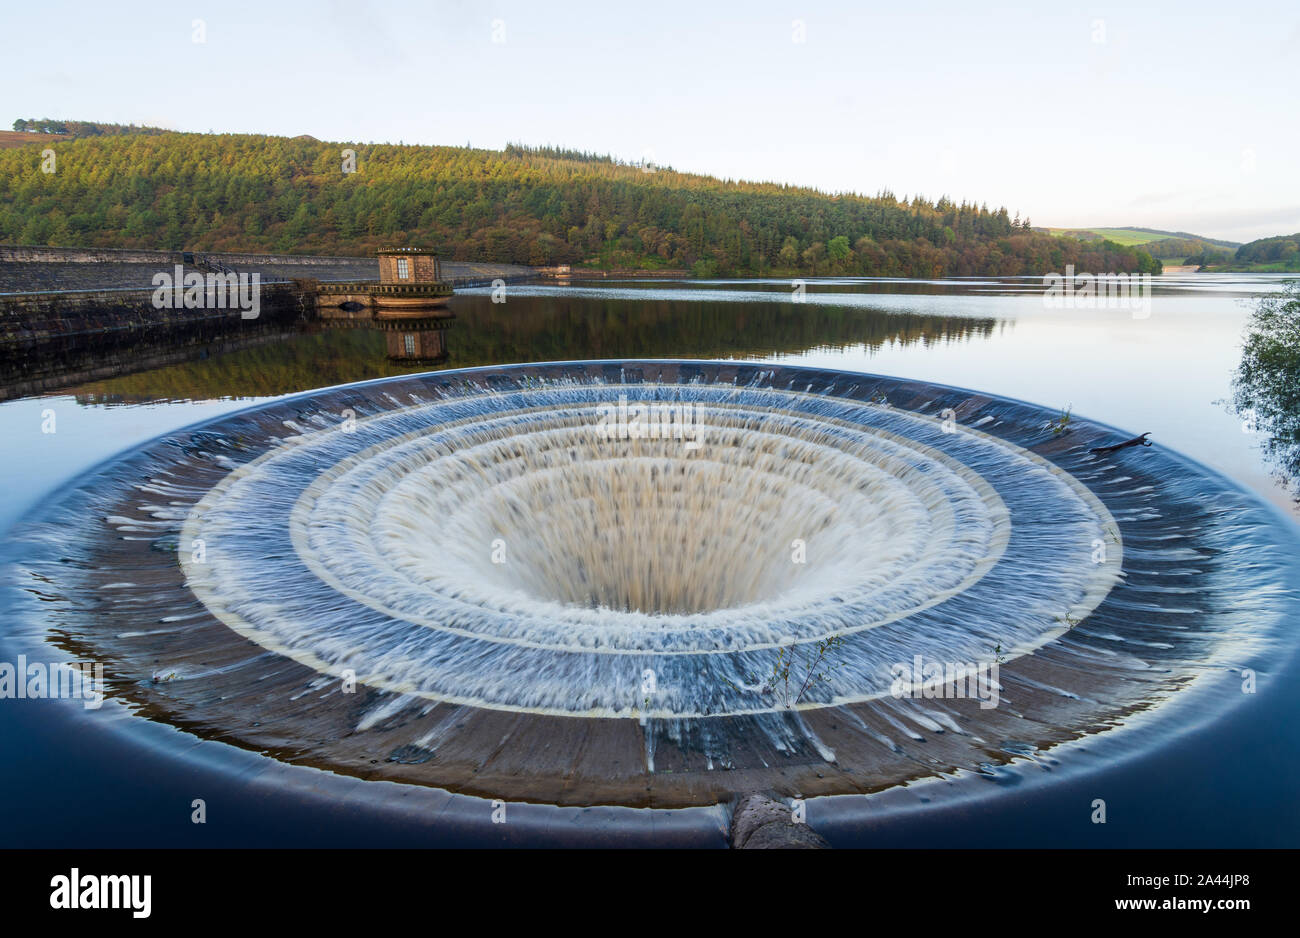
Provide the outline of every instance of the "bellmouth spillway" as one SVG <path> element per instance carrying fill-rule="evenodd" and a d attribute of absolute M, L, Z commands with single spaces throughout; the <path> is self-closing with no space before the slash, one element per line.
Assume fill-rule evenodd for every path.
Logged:
<path fill-rule="evenodd" d="M 1266 507 L 1216 474 L 1159 446 L 1095 453 L 1127 434 L 1040 406 L 938 385 L 853 373 L 746 363 L 623 361 L 524 365 L 432 373 L 307 392 L 171 434 L 109 462 L 41 508 L 19 530 L 18 582 L 43 593 L 39 619 L 28 626 L 72 657 L 106 662 L 110 692 L 148 718 L 298 763 L 480 795 L 558 804 L 699 805 L 751 788 L 810 795 L 877 792 L 912 780 L 999 763 L 1115 727 L 1126 716 L 1191 693 L 1199 675 L 1248 668 L 1275 648 L 1279 622 L 1294 613 L 1293 536 Z"/>

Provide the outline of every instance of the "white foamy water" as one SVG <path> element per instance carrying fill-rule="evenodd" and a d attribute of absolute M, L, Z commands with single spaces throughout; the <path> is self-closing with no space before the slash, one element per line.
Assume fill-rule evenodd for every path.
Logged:
<path fill-rule="evenodd" d="M 1008 660 L 1036 649 L 1088 615 L 1118 581 L 1123 554 L 1118 525 L 1098 498 L 1061 468 L 1003 439 L 922 413 L 793 390 L 709 385 L 559 384 L 438 401 L 410 401 L 354 424 L 302 432 L 232 472 L 194 508 L 181 540 L 206 544 L 205 562 L 184 561 L 188 585 L 213 613 L 243 636 L 330 676 L 351 668 L 366 686 L 477 707 L 573 716 L 678 717 L 769 712 L 776 705 L 754 677 L 769 671 L 773 650 L 841 638 L 834 669 L 806 695 L 805 708 L 875 699 L 889 694 L 891 666 L 916 656 L 942 661 Z M 690 408 L 700 435 L 693 449 L 681 438 L 608 438 L 600 423 L 617 397 Z"/>

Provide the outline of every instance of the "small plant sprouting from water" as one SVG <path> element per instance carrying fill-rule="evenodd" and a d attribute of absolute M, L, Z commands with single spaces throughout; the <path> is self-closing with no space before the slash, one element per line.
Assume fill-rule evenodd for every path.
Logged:
<path fill-rule="evenodd" d="M 1067 610 L 1063 615 L 1055 617 L 1055 621 L 1063 623 L 1067 629 L 1072 629 L 1084 620 L 1085 616 L 1076 616 Z"/>
<path fill-rule="evenodd" d="M 779 689 L 787 707 L 793 707 L 802 702 L 807 691 L 816 684 L 829 682 L 834 670 L 843 665 L 832 657 L 844 644 L 843 636 L 834 636 L 817 641 L 814 646 L 815 653 L 804 669 L 804 675 L 795 692 L 791 693 L 792 684 L 791 675 L 795 664 L 804 665 L 804 656 L 798 653 L 793 645 L 779 650 L 778 658 L 773 668 L 771 686 Z"/>
<path fill-rule="evenodd" d="M 1045 429 L 1050 430 L 1055 438 L 1067 433 L 1071 429 L 1072 415 L 1072 403 L 1062 410 L 1059 416 L 1053 420 L 1049 421 L 1045 424 Z"/>
<path fill-rule="evenodd" d="M 843 663 L 835 660 L 835 656 L 844 645 L 843 636 L 833 636 L 816 641 L 811 659 L 798 652 L 796 644 L 779 648 L 770 673 L 765 679 L 746 678 L 750 683 L 739 686 L 724 678 L 725 683 L 737 690 L 756 692 L 775 697 L 779 706 L 791 708 L 799 705 L 813 686 L 830 681 L 835 670 L 842 667 Z"/>

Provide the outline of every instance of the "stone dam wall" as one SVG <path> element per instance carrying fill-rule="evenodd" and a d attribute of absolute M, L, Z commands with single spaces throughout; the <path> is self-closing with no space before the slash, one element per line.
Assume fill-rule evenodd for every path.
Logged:
<path fill-rule="evenodd" d="M 0 400 L 30 395 L 267 341 L 299 330 L 310 319 L 312 296 L 288 284 L 263 285 L 257 319 L 244 319 L 240 309 L 160 309 L 153 307 L 151 289 L 0 296 Z"/>
<path fill-rule="evenodd" d="M 298 332 L 318 318 L 314 282 L 337 280 L 378 280 L 378 258 L 345 257 L 32 247 L 0 245 L 0 400 L 53 391 L 83 383 L 274 340 Z M 256 319 L 244 319 L 240 309 L 155 309 L 153 279 L 160 271 L 171 275 L 179 263 L 189 272 L 225 269 L 240 274 L 260 275 L 260 313 Z M 497 278 L 513 281 L 533 278 L 533 268 L 514 265 L 443 262 L 444 274 L 456 287 L 488 283 Z"/>
<path fill-rule="evenodd" d="M 150 288 L 155 273 L 172 271 L 178 263 L 190 268 L 201 268 L 203 263 L 219 264 L 238 273 L 258 273 L 262 284 L 308 278 L 323 281 L 376 280 L 380 277 L 377 257 L 355 257 L 103 249 L 64 248 L 0 245 L 0 294 L 64 291 L 95 291 Z M 455 285 L 494 279 L 518 280 L 533 275 L 533 269 L 520 265 L 443 261 L 444 277 Z"/>

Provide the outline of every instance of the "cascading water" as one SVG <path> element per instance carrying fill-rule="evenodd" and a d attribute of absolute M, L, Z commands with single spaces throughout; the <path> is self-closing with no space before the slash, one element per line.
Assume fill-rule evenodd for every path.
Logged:
<path fill-rule="evenodd" d="M 1096 731 L 1169 698 L 1207 670 L 1238 667 L 1268 652 L 1276 625 L 1293 606 L 1285 560 L 1291 537 L 1255 501 L 1194 464 L 1158 450 L 1090 451 L 1118 434 L 1078 419 L 1062 428 L 1044 408 L 942 387 L 864 375 L 733 363 L 619 362 L 524 366 L 441 373 L 342 387 L 279 401 L 160 440 L 115 462 L 28 526 L 21 573 L 55 585 L 41 628 L 70 652 L 113 662 L 114 690 L 150 715 L 299 762 L 483 794 L 556 803 L 705 804 L 742 787 L 812 794 L 879 790 L 915 778 L 983 766 Z M 69 546 L 68 521 L 83 523 Z"/>

